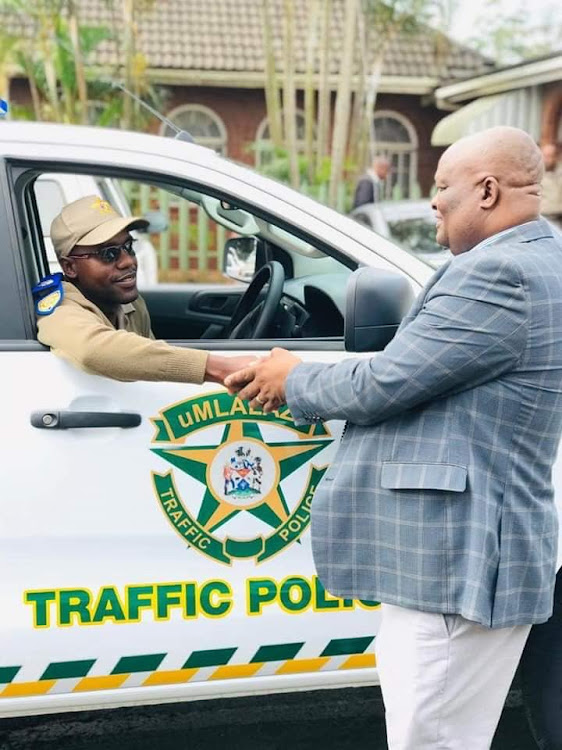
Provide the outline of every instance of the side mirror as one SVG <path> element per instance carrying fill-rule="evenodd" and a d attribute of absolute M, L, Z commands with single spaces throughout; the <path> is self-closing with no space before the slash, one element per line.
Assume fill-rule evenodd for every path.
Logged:
<path fill-rule="evenodd" d="M 356 352 L 371 352 L 383 350 L 393 337 L 402 319 L 408 311 L 413 301 L 414 296 L 411 285 L 404 276 L 384 270 L 362 267 L 355 271 L 350 277 L 346 291 L 345 340 L 345 350 Z"/>
<path fill-rule="evenodd" d="M 164 232 L 168 229 L 169 224 L 166 215 L 158 211 L 149 211 L 144 214 L 143 218 L 149 222 L 149 226 L 145 229 L 139 231 L 148 234 L 156 234 Z"/>
<path fill-rule="evenodd" d="M 254 237 L 236 237 L 228 240 L 225 244 L 223 258 L 223 273 L 228 277 L 236 281 L 249 282 L 253 277 L 255 272 L 256 260 L 257 239 Z"/>

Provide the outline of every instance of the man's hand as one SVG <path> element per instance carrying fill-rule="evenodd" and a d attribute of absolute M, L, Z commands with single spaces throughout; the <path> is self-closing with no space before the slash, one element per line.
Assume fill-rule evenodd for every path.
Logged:
<path fill-rule="evenodd" d="M 209 354 L 208 356 L 205 375 L 205 381 L 208 381 L 223 384 L 227 376 L 256 364 L 260 360 L 256 356 L 246 355 L 227 357 L 219 355 Z"/>
<path fill-rule="evenodd" d="M 269 357 L 261 359 L 227 377 L 224 382 L 230 393 L 238 393 L 239 397 L 250 401 L 250 405 L 254 408 L 261 407 L 265 413 L 275 410 L 285 402 L 285 384 L 287 376 L 295 366 L 299 364 L 301 360 L 286 350 L 279 348 L 274 348 Z"/>

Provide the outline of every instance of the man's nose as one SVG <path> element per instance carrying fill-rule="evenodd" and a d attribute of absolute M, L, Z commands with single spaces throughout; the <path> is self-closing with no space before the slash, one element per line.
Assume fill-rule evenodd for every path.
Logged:
<path fill-rule="evenodd" d="M 121 269 L 125 269 L 131 267 L 136 267 L 137 263 L 136 257 L 131 255 L 122 248 L 120 254 L 115 264 L 117 268 Z"/>

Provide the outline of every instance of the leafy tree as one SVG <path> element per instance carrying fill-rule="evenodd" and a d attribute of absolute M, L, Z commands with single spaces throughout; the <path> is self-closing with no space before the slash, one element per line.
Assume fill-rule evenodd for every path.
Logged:
<path fill-rule="evenodd" d="M 363 101 L 359 101 L 355 111 L 359 121 L 354 160 L 360 170 L 367 163 L 368 157 L 372 158 L 376 149 L 373 120 L 377 97 L 385 59 L 390 46 L 398 36 L 414 37 L 421 34 L 432 33 L 434 40 L 434 49 L 437 57 L 448 50 L 444 44 L 446 37 L 428 26 L 431 21 L 441 21 L 444 11 L 447 7 L 447 0 L 373 0 L 362 0 L 360 23 L 361 48 L 364 58 L 362 67 L 365 80 L 362 89 Z"/>
<path fill-rule="evenodd" d="M 355 46 L 357 17 L 359 10 L 359 0 L 348 0 L 346 7 L 346 22 L 344 30 L 344 37 L 342 55 L 340 63 L 340 71 L 334 117 L 334 126 L 331 151 L 332 165 L 329 190 L 329 205 L 336 206 L 338 187 L 342 177 L 348 141 L 353 73 L 353 62 Z"/>
<path fill-rule="evenodd" d="M 0 0 L 0 11 L 9 12 L 22 19 L 23 32 L 10 47 L 10 61 L 24 70 L 29 82 L 35 118 L 68 122 L 86 122 L 88 117 L 88 100 L 83 61 L 101 41 L 109 36 L 107 28 L 79 27 L 75 4 L 70 0 L 42 0 L 29 6 L 24 0 Z"/>
<path fill-rule="evenodd" d="M 334 66 L 332 58 L 331 29 L 336 3 L 332 0 L 308 0 L 306 4 L 307 20 L 305 40 L 306 62 L 303 88 L 305 109 L 304 132 L 306 175 L 302 174 L 302 159 L 297 161 L 297 145 L 295 129 L 295 67 L 292 39 L 294 0 L 276 0 L 283 13 L 283 37 L 285 53 L 282 75 L 276 70 L 273 41 L 273 0 L 262 0 L 264 29 L 265 75 L 264 80 L 270 135 L 273 147 L 269 154 L 267 170 L 272 170 L 281 177 L 289 166 L 289 181 L 295 186 L 299 178 L 310 186 L 316 184 L 327 162 L 330 166 L 329 202 L 333 205 L 341 198 L 343 179 L 355 179 L 358 169 L 362 169 L 368 160 L 367 153 L 375 154 L 373 116 L 385 58 L 391 43 L 400 35 L 430 34 L 433 39 L 436 60 L 448 51 L 448 37 L 426 25 L 431 21 L 443 18 L 453 0 L 344 0 L 345 20 L 342 30 L 343 40 L 337 63 L 339 71 L 331 143 L 329 139 L 331 120 L 331 91 L 329 75 Z M 279 114 L 279 78 L 283 80 L 284 129 Z M 263 156 L 264 144 L 258 144 Z"/>
<path fill-rule="evenodd" d="M 294 0 L 284 0 L 283 6 L 284 14 L 284 43 L 283 90 L 283 106 L 285 142 L 289 157 L 290 171 L 290 182 L 293 187 L 298 188 L 299 184 L 299 173 L 297 139 L 296 108 L 295 67 L 294 44 L 295 27 L 294 8 Z"/>
<path fill-rule="evenodd" d="M 127 93 L 117 97 L 114 82 L 124 77 L 125 87 L 138 96 L 143 96 L 158 109 L 163 97 L 163 91 L 157 91 L 148 85 L 146 77 L 147 60 L 138 49 L 138 20 L 141 13 L 150 8 L 154 0 L 106 0 L 113 10 L 113 28 L 82 25 L 78 16 L 80 3 L 76 0 L 38 0 L 30 4 L 25 0 L 0 0 L 0 11 L 21 18 L 23 33 L 11 40 L 5 32 L 0 32 L 0 84 L 10 65 L 19 67 L 26 75 L 30 86 L 34 119 L 78 123 L 92 122 L 104 126 L 124 126 L 143 130 L 148 120 L 147 116 Z M 101 42 L 108 39 L 115 41 L 117 61 L 121 59 L 122 48 L 120 41 L 122 26 L 132 31 L 125 41 L 124 67 L 117 63 L 115 73 L 104 79 L 94 78 L 87 67 L 88 59 Z M 17 113 L 19 117 L 32 117 L 20 107 Z"/>
<path fill-rule="evenodd" d="M 124 60 L 123 71 L 123 76 L 124 87 L 140 98 L 150 93 L 146 72 L 149 63 L 139 47 L 138 27 L 140 16 L 154 6 L 156 0 L 105 0 L 114 12 L 114 20 L 120 15 L 122 22 L 121 30 L 116 24 L 113 35 L 117 60 L 123 55 Z M 126 129 L 138 129 L 140 124 L 146 121 L 145 114 L 141 111 L 139 103 L 123 92 L 122 103 L 121 126 Z M 122 36 L 122 43 L 118 42 Z"/>
<path fill-rule="evenodd" d="M 503 6 L 501 0 L 489 0 L 475 24 L 473 36 L 468 40 L 468 44 L 495 60 L 498 65 L 514 64 L 527 59 L 546 55 L 559 48 L 562 35 L 562 16 L 559 3 L 554 3 L 540 11 L 530 13 L 521 4 L 506 11 Z"/>
<path fill-rule="evenodd" d="M 281 106 L 279 94 L 279 87 L 273 42 L 271 8 L 270 0 L 262 0 L 262 20 L 265 66 L 265 79 L 264 86 L 269 125 L 270 135 L 274 147 L 279 149 L 283 148 L 283 132 L 281 116 Z"/>

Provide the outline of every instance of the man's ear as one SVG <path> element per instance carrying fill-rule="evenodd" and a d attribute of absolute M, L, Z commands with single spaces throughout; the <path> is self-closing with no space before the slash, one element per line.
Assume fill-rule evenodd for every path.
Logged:
<path fill-rule="evenodd" d="M 71 258 L 60 258 L 59 261 L 62 270 L 66 278 L 73 279 L 77 279 L 77 273 L 76 266 L 74 262 Z"/>
<path fill-rule="evenodd" d="M 499 195 L 500 193 L 498 180 L 493 176 L 487 176 L 480 184 L 480 189 L 481 193 L 480 198 L 481 207 L 488 209 L 493 208 L 499 200 Z"/>

